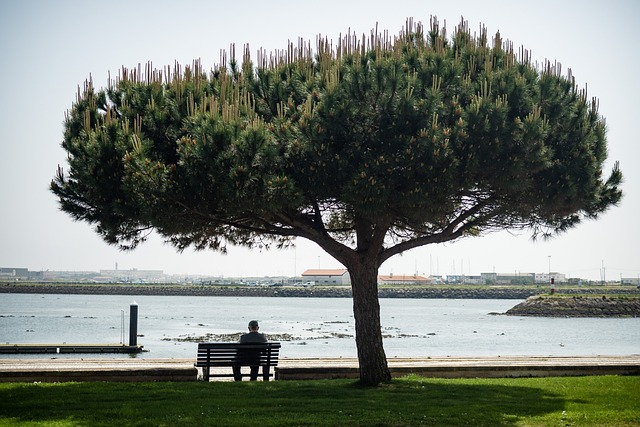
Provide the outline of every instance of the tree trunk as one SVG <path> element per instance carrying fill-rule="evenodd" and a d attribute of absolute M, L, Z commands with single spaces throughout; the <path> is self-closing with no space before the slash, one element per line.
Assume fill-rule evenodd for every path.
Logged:
<path fill-rule="evenodd" d="M 388 367 L 383 345 L 377 282 L 378 266 L 373 262 L 368 262 L 361 258 L 357 265 L 348 266 L 351 279 L 357 353 L 359 361 L 360 381 L 363 385 L 374 386 L 382 382 L 387 382 L 391 380 L 391 375 Z"/>

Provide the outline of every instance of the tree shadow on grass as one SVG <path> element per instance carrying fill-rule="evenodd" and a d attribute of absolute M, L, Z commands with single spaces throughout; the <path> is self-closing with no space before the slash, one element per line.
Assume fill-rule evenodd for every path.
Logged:
<path fill-rule="evenodd" d="M 248 383 L 84 383 L 0 385 L 0 425 L 67 425 L 76 427 L 125 425 L 132 426 L 188 426 L 192 425 L 263 426 L 413 426 L 418 425 L 443 426 L 514 426 L 522 420 L 564 410 L 565 402 L 562 397 L 539 388 L 519 385 L 419 379 L 400 379 L 375 388 L 360 388 L 351 381 L 338 380 L 316 381 L 284 381 Z"/>
<path fill-rule="evenodd" d="M 448 425 L 464 425 L 511 426 L 524 419 L 561 411 L 565 408 L 566 403 L 563 397 L 543 389 L 532 387 L 492 384 L 473 384 L 444 382 L 435 384 L 427 383 L 422 385 L 426 390 L 419 394 L 424 417 L 433 421 L 433 425 L 447 425 L 447 418 L 455 419 L 455 424 Z M 438 402 L 437 406 L 429 405 L 429 402 Z"/>
<path fill-rule="evenodd" d="M 295 392 L 287 391 L 296 395 L 296 405 L 298 413 L 315 412 L 320 416 L 329 415 L 319 413 L 323 411 L 329 413 L 340 411 L 344 416 L 344 423 L 334 425 L 378 425 L 409 426 L 418 425 L 441 426 L 514 426 L 524 419 L 541 416 L 556 412 L 561 413 L 566 405 L 565 399 L 560 395 L 535 387 L 498 384 L 481 384 L 471 381 L 430 380 L 423 378 L 396 379 L 390 384 L 381 385 L 377 388 L 363 388 L 354 384 L 343 386 L 342 390 L 333 390 L 329 388 L 320 393 L 317 387 L 307 386 L 302 382 L 297 383 Z M 278 396 L 274 394 L 270 397 L 275 400 Z M 345 407 L 344 402 L 349 402 L 349 407 Z"/>

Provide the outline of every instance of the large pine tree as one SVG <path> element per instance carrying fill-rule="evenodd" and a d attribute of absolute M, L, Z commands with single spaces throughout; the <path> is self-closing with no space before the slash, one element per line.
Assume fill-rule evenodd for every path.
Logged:
<path fill-rule="evenodd" d="M 269 55 L 261 51 L 253 64 L 246 47 L 241 63 L 236 62 L 234 50 L 209 74 L 195 61 L 191 67 L 122 69 L 118 79 L 99 91 L 87 81 L 66 117 L 63 147 L 68 153 L 68 173 L 60 168 L 51 186 L 63 209 L 75 219 L 90 222 L 107 242 L 134 249 L 153 229 L 178 248 L 225 250 L 230 245 L 285 247 L 296 237 L 312 240 L 347 268 L 351 276 L 357 347 L 362 383 L 372 385 L 391 379 L 383 347 L 377 287 L 377 269 L 390 257 L 416 247 L 504 229 L 530 229 L 534 236 L 549 236 L 568 229 L 586 218 L 594 218 L 621 199 L 621 173 L 616 164 L 606 180 L 602 175 L 607 152 L 604 121 L 593 101 L 553 64 L 535 67 L 524 48 L 517 52 L 497 34 L 490 42 L 485 31 L 473 37 L 463 20 L 450 40 L 434 19 L 428 29 L 409 20 L 404 31 L 392 38 L 374 31 L 366 38 L 348 34 L 335 45 L 320 37 L 314 49 L 303 43 Z"/>

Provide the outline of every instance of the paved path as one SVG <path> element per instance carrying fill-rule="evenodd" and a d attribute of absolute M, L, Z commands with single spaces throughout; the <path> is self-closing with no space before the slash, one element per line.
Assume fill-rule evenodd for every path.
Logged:
<path fill-rule="evenodd" d="M 394 377 L 411 373 L 433 377 L 497 377 L 565 375 L 603 375 L 607 374 L 640 375 L 640 355 L 624 356 L 583 356 L 559 357 L 529 356 L 475 357 L 392 358 L 387 361 Z M 193 365 L 196 359 L 121 359 L 99 358 L 73 359 L 8 359 L 0 359 L 0 381 L 75 380 L 165 380 L 186 381 L 195 379 L 197 372 Z M 356 358 L 281 358 L 278 368 L 278 379 L 345 378 L 358 378 L 358 364 Z"/>
<path fill-rule="evenodd" d="M 428 377 L 458 378 L 467 377 L 518 377 L 541 376 L 586 375 L 640 375 L 640 354 L 629 356 L 596 356 L 562 357 L 527 356 L 470 357 L 399 358 L 388 358 L 388 365 L 394 377 L 412 374 Z M 345 358 L 347 359 L 283 359 L 278 368 L 279 379 L 349 378 L 358 378 L 357 359 Z"/>
<path fill-rule="evenodd" d="M 640 354 L 625 356 L 569 356 L 565 357 L 553 356 L 502 356 L 462 357 L 388 358 L 389 367 L 414 366 L 437 366 L 442 367 L 511 365 L 509 366 L 554 365 L 564 366 L 573 365 L 591 365 L 595 366 L 605 364 L 623 365 L 633 363 L 640 364 Z M 182 359 L 153 359 L 131 358 L 127 359 L 99 358 L 66 359 L 59 358 L 43 359 L 34 359 L 0 358 L 0 370 L 36 370 L 49 369 L 58 370 L 91 369 L 102 370 L 132 368 L 149 368 L 192 367 L 195 361 L 195 357 Z M 356 358 L 280 358 L 278 366 L 285 367 L 358 367 L 358 362 Z"/>

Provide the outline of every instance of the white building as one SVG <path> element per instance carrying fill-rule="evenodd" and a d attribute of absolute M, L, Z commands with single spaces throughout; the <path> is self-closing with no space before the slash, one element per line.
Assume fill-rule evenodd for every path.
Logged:
<path fill-rule="evenodd" d="M 554 284 L 562 283 L 566 283 L 567 279 L 565 274 L 556 272 L 549 273 L 535 273 L 535 283 L 546 284 L 551 283 L 551 279 L 554 279 Z"/>
<path fill-rule="evenodd" d="M 313 282 L 317 285 L 350 285 L 351 283 L 349 274 L 347 269 L 310 269 L 302 273 L 303 280 L 307 282 Z"/>

